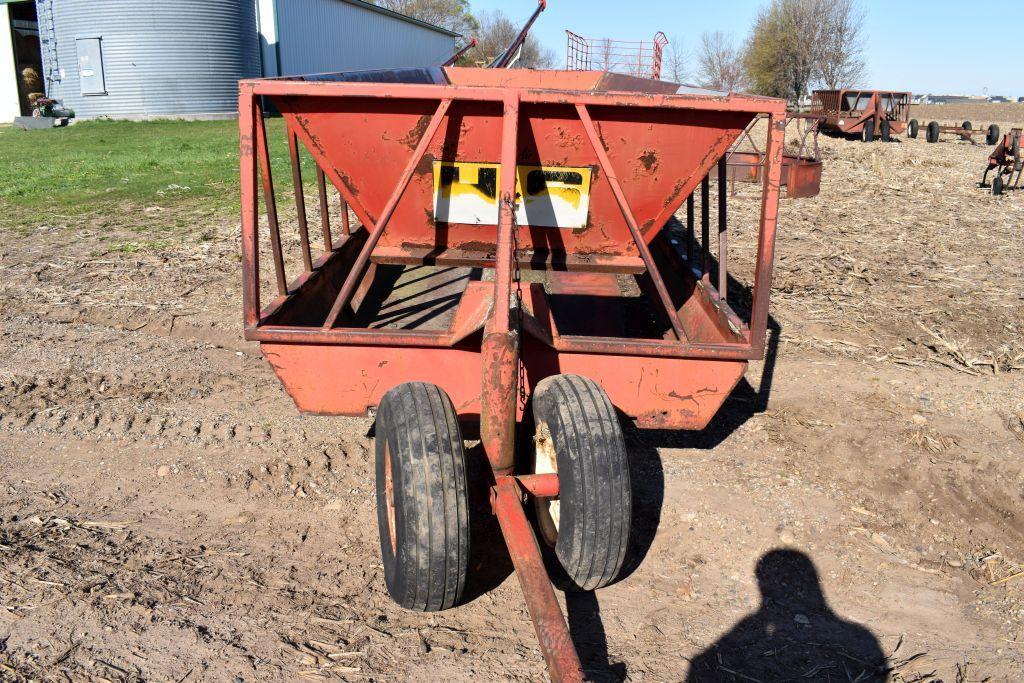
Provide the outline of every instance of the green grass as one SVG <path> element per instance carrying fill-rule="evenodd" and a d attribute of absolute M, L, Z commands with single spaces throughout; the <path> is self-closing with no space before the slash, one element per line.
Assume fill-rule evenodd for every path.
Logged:
<path fill-rule="evenodd" d="M 87 121 L 63 129 L 25 131 L 11 127 L 0 128 L 0 210 L 2 223 L 21 230 L 42 222 L 86 216 L 109 217 L 118 222 L 164 228 L 187 228 L 192 220 L 187 214 L 214 215 L 239 215 L 238 121 Z M 282 119 L 268 120 L 268 135 L 272 143 L 272 163 L 279 194 L 291 184 Z M 311 179 L 313 168 L 309 156 L 303 157 L 307 181 Z"/>

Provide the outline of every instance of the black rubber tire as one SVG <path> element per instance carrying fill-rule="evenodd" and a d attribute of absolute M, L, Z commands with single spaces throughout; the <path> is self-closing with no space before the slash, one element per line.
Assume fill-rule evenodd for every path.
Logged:
<path fill-rule="evenodd" d="M 938 141 L 940 133 L 939 129 L 939 125 L 936 121 L 932 121 L 927 125 L 926 139 L 928 143 L 935 143 Z"/>
<path fill-rule="evenodd" d="M 966 130 L 967 131 L 971 131 L 973 130 L 973 126 L 971 122 L 965 120 L 962 124 L 962 129 Z"/>
<path fill-rule="evenodd" d="M 883 142 L 891 142 L 891 123 L 887 120 L 883 120 L 880 125 L 880 137 Z"/>
<path fill-rule="evenodd" d="M 862 131 L 862 141 L 868 143 L 874 141 L 875 129 L 874 120 L 870 120 L 865 122 Z"/>
<path fill-rule="evenodd" d="M 532 405 L 538 461 L 553 457 L 559 477 L 560 495 L 557 502 L 560 517 L 555 538 L 541 531 L 539 540 L 550 558 L 552 544 L 559 571 L 554 573 L 555 583 L 566 590 L 593 590 L 609 584 L 620 574 L 626 557 L 631 525 L 631 490 L 628 460 L 623 432 L 616 413 L 604 390 L 595 381 L 576 375 L 557 375 L 543 379 L 534 390 Z M 540 499 L 537 509 L 538 525 L 542 509 L 545 499 Z"/>
<path fill-rule="evenodd" d="M 381 400 L 377 414 L 375 443 L 377 516 L 386 585 L 390 595 L 403 608 L 418 611 L 436 611 L 450 608 L 458 604 L 464 590 L 469 563 L 469 504 L 463 440 L 451 399 L 434 384 L 411 382 L 392 387 Z M 388 488 L 388 460 L 392 485 L 394 537 L 392 539 Z"/>
<path fill-rule="evenodd" d="M 1003 178 L 1000 175 L 996 175 L 992 182 L 992 194 L 997 196 L 1003 194 L 1004 184 Z"/>
<path fill-rule="evenodd" d="M 919 130 L 919 122 L 915 119 L 911 119 L 908 124 L 908 136 L 913 139 L 917 138 Z"/>
<path fill-rule="evenodd" d="M 987 130 L 986 141 L 987 145 L 996 145 L 999 140 L 1000 130 L 997 124 L 991 124 Z"/>

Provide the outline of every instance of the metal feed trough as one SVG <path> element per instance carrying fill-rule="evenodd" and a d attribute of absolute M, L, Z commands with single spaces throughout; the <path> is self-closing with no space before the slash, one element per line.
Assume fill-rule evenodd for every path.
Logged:
<path fill-rule="evenodd" d="M 823 117 L 820 129 L 850 136 L 858 136 L 867 143 L 878 137 L 888 142 L 893 134 L 901 134 L 907 129 L 911 96 L 908 92 L 846 89 L 834 90 L 818 90 L 813 92 L 809 113 Z"/>
<path fill-rule="evenodd" d="M 975 129 L 971 121 L 963 121 L 961 125 L 943 124 L 932 120 L 925 128 L 925 138 L 928 143 L 934 143 L 938 142 L 942 134 L 954 135 L 960 139 L 976 144 L 975 137 L 982 137 L 987 145 L 996 145 L 999 141 L 1000 128 L 995 124 L 991 124 L 986 128 Z M 920 126 L 917 119 L 911 119 L 908 126 L 908 137 L 917 138 Z"/>
<path fill-rule="evenodd" d="M 631 488 L 620 414 L 650 428 L 702 429 L 712 418 L 748 368 L 746 364 L 764 355 L 786 115 L 785 101 L 737 94 L 680 94 L 676 84 L 599 72 L 510 70 L 436 67 L 242 81 L 240 87 L 243 294 L 245 338 L 258 343 L 300 411 L 325 415 L 364 415 L 374 407 L 378 520 L 386 586 L 405 608 L 424 611 L 450 608 L 461 602 L 469 567 L 469 488 L 462 437 L 476 430 L 490 466 L 486 491 L 511 558 L 553 680 L 582 681 L 582 668 L 551 584 L 590 591 L 614 581 L 623 570 L 631 523 Z M 755 118 L 767 117 L 765 149 L 752 292 L 729 289 L 726 171 L 727 151 Z M 263 111 L 271 104 L 284 117 L 295 195 L 298 239 L 282 234 Z M 308 225 L 300 159 L 309 155 L 316 165 L 319 225 Z M 329 200 L 335 189 L 346 204 L 340 220 Z M 673 218 L 685 203 L 690 209 L 685 223 Z M 261 185 L 267 217 L 262 223 L 258 190 Z M 694 216 L 695 195 L 700 195 L 700 217 Z M 349 206 L 358 223 L 349 227 Z"/>
<path fill-rule="evenodd" d="M 780 185 L 786 188 L 786 198 L 794 199 L 815 197 L 819 194 L 823 164 L 818 143 L 818 136 L 822 117 L 816 115 L 790 112 L 786 119 L 786 130 L 794 128 L 797 145 L 796 150 L 784 152 Z M 752 134 L 754 128 L 761 117 L 752 122 L 730 149 L 727 158 L 727 177 L 731 184 L 731 194 L 736 195 L 735 182 L 741 182 L 763 184 L 765 165 L 765 153 L 761 151 Z"/>
<path fill-rule="evenodd" d="M 993 195 L 999 195 L 1008 190 L 1015 190 L 1021 188 L 1021 181 L 1024 174 L 1024 160 L 1021 156 L 1022 129 L 1014 128 L 1009 133 L 1005 134 L 988 159 L 988 164 L 980 184 L 981 188 L 991 186 Z M 990 185 L 988 179 L 989 173 L 995 171 Z"/>

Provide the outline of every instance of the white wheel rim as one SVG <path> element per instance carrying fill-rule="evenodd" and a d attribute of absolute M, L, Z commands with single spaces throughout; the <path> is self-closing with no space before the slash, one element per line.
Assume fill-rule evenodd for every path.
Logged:
<path fill-rule="evenodd" d="M 547 423 L 538 423 L 534 438 L 535 446 L 535 474 L 557 474 L 557 460 L 553 443 Z M 535 502 L 538 524 L 542 536 L 549 545 L 554 546 L 557 539 L 560 520 L 560 501 L 556 498 L 545 498 L 537 497 Z"/>

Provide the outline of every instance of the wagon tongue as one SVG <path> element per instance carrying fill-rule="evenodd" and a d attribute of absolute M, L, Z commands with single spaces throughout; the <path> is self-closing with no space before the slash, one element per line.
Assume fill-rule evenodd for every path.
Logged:
<path fill-rule="evenodd" d="M 588 72 L 427 68 L 301 77 L 308 80 L 377 83 L 364 97 L 276 96 L 270 99 L 334 185 L 346 191 L 360 220 L 377 221 L 438 106 L 438 100 L 403 98 L 405 88 L 417 84 L 464 86 L 462 94 L 477 88 L 520 88 L 525 94 L 549 93 L 550 103 L 530 103 L 525 96 L 520 109 L 519 174 L 525 179 L 535 167 L 557 184 L 544 190 L 544 200 L 579 189 L 559 186 L 569 170 L 588 183 L 581 205 L 575 197 L 573 210 L 526 211 L 526 222 L 536 227 L 597 228 L 599 233 L 611 226 L 624 227 L 624 220 L 574 105 L 592 93 L 603 100 L 587 106 L 626 199 L 645 235 L 662 227 L 731 146 L 754 117 L 752 113 L 705 109 L 708 96 L 694 98 L 694 109 L 660 106 L 659 96 L 681 92 L 677 84 Z M 500 158 L 502 121 L 501 102 L 481 102 L 457 99 L 452 104 L 418 165 L 393 217 L 406 228 L 418 224 L 423 230 L 437 222 L 477 225 L 495 225 L 498 205 L 489 180 Z M 443 163 L 458 162 L 457 174 L 479 180 L 480 203 L 474 218 L 436 215 L 438 182 Z"/>

